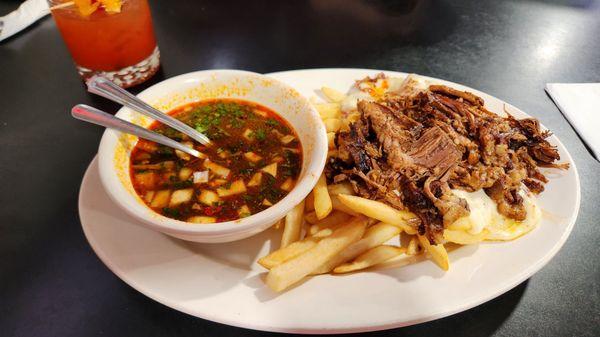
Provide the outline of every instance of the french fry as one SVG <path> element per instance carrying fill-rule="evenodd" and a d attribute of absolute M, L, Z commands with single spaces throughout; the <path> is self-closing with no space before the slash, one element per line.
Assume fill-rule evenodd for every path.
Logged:
<path fill-rule="evenodd" d="M 323 120 L 327 132 L 336 132 L 341 129 L 340 128 L 342 124 L 341 120 L 337 118 L 328 118 Z"/>
<path fill-rule="evenodd" d="M 418 235 L 418 239 L 420 244 L 430 255 L 432 259 L 442 270 L 447 271 L 449 268 L 449 260 L 447 252 L 443 244 L 432 245 L 426 237 Z"/>
<path fill-rule="evenodd" d="M 409 241 L 407 247 L 407 255 L 416 255 L 420 253 L 421 253 L 421 247 L 419 243 L 419 240 L 417 236 L 412 236 Z"/>
<path fill-rule="evenodd" d="M 314 196 L 312 192 L 312 190 L 305 199 L 305 211 L 307 212 L 314 211 Z"/>
<path fill-rule="evenodd" d="M 311 274 L 320 274 L 327 273 L 334 269 L 334 268 L 351 260 L 362 254 L 370 249 L 383 244 L 400 233 L 401 229 L 399 227 L 383 223 L 379 223 L 367 229 L 363 238 L 349 246 L 340 253 L 331 259 L 316 270 Z"/>
<path fill-rule="evenodd" d="M 336 210 L 343 212 L 352 216 L 358 216 L 361 214 L 354 211 L 342 203 L 337 196 L 331 196 L 332 206 L 333 209 Z"/>
<path fill-rule="evenodd" d="M 384 203 L 356 196 L 353 196 L 345 194 L 341 194 L 337 196 L 344 205 L 357 212 L 386 223 L 400 227 L 404 231 L 409 234 L 416 234 L 416 229 L 409 225 L 407 221 L 416 217 L 413 213 L 405 211 L 400 211 Z"/>
<path fill-rule="evenodd" d="M 361 118 L 361 113 L 357 111 L 356 111 L 349 114 L 345 117 L 345 121 L 346 121 L 349 123 L 353 123 L 357 121 Z"/>
<path fill-rule="evenodd" d="M 341 117 L 341 111 L 340 104 L 336 103 L 323 103 L 319 104 L 315 104 L 315 107 L 323 120 L 328 119 L 337 119 Z"/>
<path fill-rule="evenodd" d="M 334 273 L 346 273 L 371 267 L 391 259 L 405 253 L 406 249 L 394 246 L 386 245 L 381 245 L 371 249 L 359 256 L 351 263 L 344 264 L 339 266 L 334 269 Z"/>
<path fill-rule="evenodd" d="M 311 233 L 312 236 L 308 237 L 303 240 L 295 242 L 284 248 L 281 248 L 262 258 L 257 262 L 265 268 L 270 269 L 288 260 L 293 258 L 307 250 L 315 246 L 318 240 L 330 235 L 341 225 L 346 224 L 350 217 L 349 215 L 341 212 L 334 212 L 317 225 L 314 225 L 310 228 L 317 228 L 314 226 L 322 226 L 319 230 Z"/>
<path fill-rule="evenodd" d="M 318 239 L 316 238 L 313 237 L 292 243 L 285 248 L 281 248 L 259 259 L 258 263 L 265 268 L 270 269 L 279 265 L 299 255 L 312 248 L 317 245 Z"/>
<path fill-rule="evenodd" d="M 328 143 L 328 148 L 330 149 L 334 149 L 336 147 L 335 144 L 335 132 L 329 132 L 327 133 Z"/>
<path fill-rule="evenodd" d="M 313 235 L 323 229 L 328 228 L 332 228 L 338 225 L 347 221 L 351 216 L 347 214 L 339 211 L 334 211 L 325 218 L 312 225 L 309 230 L 309 235 Z"/>
<path fill-rule="evenodd" d="M 444 229 L 444 238 L 446 241 L 465 245 L 478 243 L 483 241 L 487 235 L 487 231 L 484 230 L 478 234 L 470 234 L 466 232 L 457 230 Z"/>
<path fill-rule="evenodd" d="M 321 89 L 322 93 L 326 96 L 329 101 L 335 103 L 339 103 L 343 101 L 346 96 L 341 92 L 335 89 L 328 87 L 322 87 Z"/>
<path fill-rule="evenodd" d="M 339 229 L 337 228 L 326 228 L 324 229 L 323 229 L 311 236 L 312 238 L 316 238 L 320 239 L 330 235 L 334 232 L 335 229 Z"/>
<path fill-rule="evenodd" d="M 328 191 L 331 197 L 332 196 L 336 196 L 340 194 L 355 195 L 355 194 L 354 190 L 352 186 L 349 182 L 343 182 L 336 184 L 332 184 L 328 186 Z"/>
<path fill-rule="evenodd" d="M 332 210 L 332 204 L 331 199 L 328 193 L 326 182 L 324 173 L 322 174 L 315 186 L 313 190 L 314 198 L 314 202 L 315 212 L 318 219 L 322 219 L 326 217 Z"/>
<path fill-rule="evenodd" d="M 366 217 L 358 217 L 345 226 L 339 228 L 332 234 L 320 240 L 316 246 L 290 260 L 271 269 L 266 278 L 266 284 L 273 290 L 279 292 L 298 282 L 313 271 L 354 242 L 358 241 L 365 232 L 367 221 Z"/>
<path fill-rule="evenodd" d="M 300 238 L 301 230 L 303 222 L 304 202 L 303 200 L 301 203 L 297 205 L 286 215 L 284 228 L 281 241 L 281 247 L 284 248 L 294 242 L 298 241 Z"/>

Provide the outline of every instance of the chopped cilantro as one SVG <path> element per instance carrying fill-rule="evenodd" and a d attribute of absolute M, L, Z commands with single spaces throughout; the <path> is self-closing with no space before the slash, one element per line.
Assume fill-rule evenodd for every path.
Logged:
<path fill-rule="evenodd" d="M 169 127 L 165 127 L 157 130 L 155 130 L 159 133 L 169 138 L 177 140 L 181 140 L 182 138 L 182 134 L 178 131 L 174 129 Z"/>
<path fill-rule="evenodd" d="M 207 127 L 203 125 L 198 123 L 198 124 L 195 125 L 196 132 L 197 131 L 201 133 L 205 132 L 207 129 Z"/>
<path fill-rule="evenodd" d="M 184 181 L 178 181 L 173 183 L 172 186 L 172 187 L 176 189 L 180 189 L 190 187 L 193 185 L 192 181 L 188 180 Z"/>
<path fill-rule="evenodd" d="M 253 134 L 254 138 L 260 141 L 264 141 L 266 138 L 266 133 L 264 129 L 257 129 L 257 130 L 253 132 Z"/>
<path fill-rule="evenodd" d="M 254 172 L 254 168 L 250 167 L 246 168 L 243 168 L 239 170 L 239 174 L 244 175 L 249 175 L 253 173 Z"/>
<path fill-rule="evenodd" d="M 179 211 L 180 210 L 170 208 L 168 207 L 164 207 L 162 210 L 164 215 L 169 216 L 167 217 L 179 218 L 181 215 Z"/>
<path fill-rule="evenodd" d="M 271 127 L 274 128 L 280 125 L 280 123 L 274 119 L 271 119 L 267 120 L 266 124 Z"/>
<path fill-rule="evenodd" d="M 174 152 L 175 151 L 171 148 L 166 146 L 160 145 L 159 145 L 157 150 L 156 153 L 160 155 L 172 155 Z"/>
<path fill-rule="evenodd" d="M 243 120 L 236 118 L 231 121 L 231 126 L 234 128 L 240 128 L 245 125 L 245 122 Z"/>

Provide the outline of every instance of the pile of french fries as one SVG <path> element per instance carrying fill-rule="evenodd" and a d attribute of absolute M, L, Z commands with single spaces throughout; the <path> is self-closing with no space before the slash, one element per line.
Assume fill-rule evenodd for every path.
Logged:
<path fill-rule="evenodd" d="M 269 270 L 266 280 L 267 285 L 276 292 L 282 291 L 299 282 L 308 276 L 329 273 L 340 274 L 359 271 L 405 256 L 424 254 L 444 270 L 449 270 L 449 261 L 446 249 L 443 244 L 433 245 L 424 237 L 417 234 L 414 224 L 417 220 L 415 215 L 410 212 L 398 210 L 384 203 L 356 196 L 353 189 L 349 183 L 327 185 L 325 176 L 321 176 L 313 190 L 305 200 L 294 208 L 284 219 L 281 247 L 258 260 L 259 264 Z M 334 140 L 337 132 L 346 129 L 356 116 L 351 114 L 343 116 L 340 106 L 346 95 L 333 89 L 324 87 L 322 92 L 329 102 L 314 104 L 325 124 L 329 141 L 329 156 L 336 156 Z M 401 246 L 385 244 L 396 236 L 400 236 Z"/>

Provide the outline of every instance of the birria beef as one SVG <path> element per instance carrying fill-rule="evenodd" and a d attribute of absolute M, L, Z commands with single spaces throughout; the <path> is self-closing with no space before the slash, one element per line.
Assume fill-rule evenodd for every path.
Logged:
<path fill-rule="evenodd" d="M 408 209 L 420 217 L 419 234 L 427 236 L 432 243 L 442 243 L 444 228 L 459 218 L 469 214 L 469 207 L 465 200 L 454 196 L 451 189 L 461 189 L 471 192 L 482 189 L 497 203 L 498 211 L 505 216 L 522 221 L 526 216 L 520 191 L 524 185 L 535 194 L 542 192 L 547 181 L 543 174 L 538 170 L 539 166 L 565 168 L 569 166 L 555 163 L 560 158 L 557 150 L 546 141 L 550 132 L 541 130 L 538 120 L 532 119 L 517 120 L 511 116 L 501 117 L 485 109 L 483 99 L 471 93 L 457 90 L 443 85 L 431 85 L 427 90 L 390 93 L 378 102 L 359 101 L 358 106 L 359 118 L 344 131 L 338 133 L 336 140 L 338 151 L 337 157 L 330 159 L 326 171 L 329 179 L 335 182 L 349 180 L 358 194 L 371 199 L 383 201 L 398 209 Z"/>

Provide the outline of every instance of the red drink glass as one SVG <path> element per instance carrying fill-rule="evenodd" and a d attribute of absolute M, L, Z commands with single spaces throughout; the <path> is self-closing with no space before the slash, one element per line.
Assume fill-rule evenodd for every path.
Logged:
<path fill-rule="evenodd" d="M 77 70 L 84 80 L 97 74 L 105 76 L 122 87 L 129 87 L 140 83 L 151 77 L 159 68 L 159 53 L 154 34 L 151 14 L 147 0 L 122 0 L 120 10 L 116 12 L 107 10 L 98 2 L 94 0 L 88 2 L 96 8 L 90 13 L 83 13 L 79 7 L 71 1 L 65 0 L 48 0 L 52 10 L 52 14 L 65 43 L 71 54 L 76 65 Z"/>

